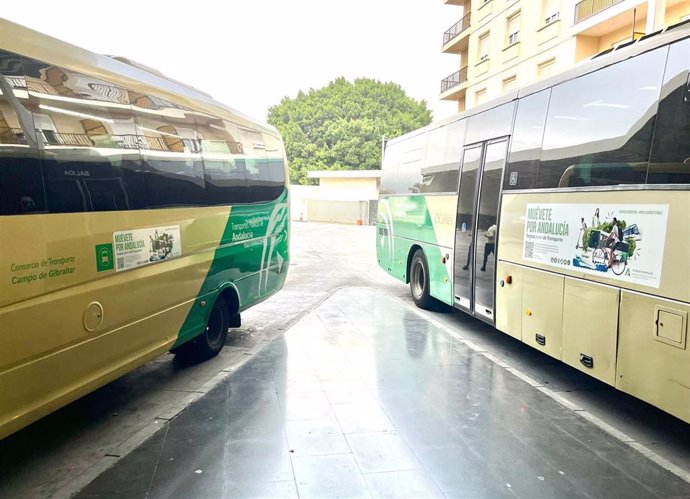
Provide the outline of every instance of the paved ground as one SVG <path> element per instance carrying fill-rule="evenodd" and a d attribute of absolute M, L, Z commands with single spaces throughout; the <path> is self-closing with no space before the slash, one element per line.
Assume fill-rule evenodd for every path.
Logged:
<path fill-rule="evenodd" d="M 435 314 L 435 321 L 421 320 L 417 311 L 408 307 L 407 289 L 378 269 L 374 259 L 374 228 L 294 223 L 291 270 L 285 290 L 243 316 L 243 328 L 232 337 L 220 357 L 196 366 L 180 365 L 168 354 L 0 443 L 0 497 L 67 496 L 82 489 L 81 496 L 163 497 L 168 496 L 231 497 L 258 493 L 287 496 L 380 495 L 427 495 L 512 496 L 667 497 L 690 497 L 690 486 L 675 475 L 690 475 L 690 437 L 687 425 L 542 355 L 462 314 Z M 642 445 L 660 455 L 662 465 L 677 469 L 674 476 L 633 448 Z M 618 439 L 589 422 L 597 417 L 611 426 Z M 543 392 L 564 398 L 565 407 Z"/>
<path fill-rule="evenodd" d="M 77 497 L 287 497 L 438 497 L 537 498 L 616 497 L 625 498 L 688 497 L 690 485 L 657 466 L 641 454 L 583 420 L 579 416 L 418 315 L 406 305 L 372 288 L 348 288 L 340 290 L 201 400 L 174 420 L 162 431 L 85 488 Z"/>

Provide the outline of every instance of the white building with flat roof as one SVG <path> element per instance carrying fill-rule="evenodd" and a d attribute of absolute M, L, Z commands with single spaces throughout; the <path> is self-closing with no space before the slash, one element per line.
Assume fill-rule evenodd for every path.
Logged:
<path fill-rule="evenodd" d="M 291 206 L 292 218 L 296 220 L 361 224 L 374 224 L 375 220 L 381 175 L 381 170 L 350 170 L 346 171 L 308 171 L 308 178 L 318 180 L 318 186 L 307 186 L 295 185 L 291 186 Z"/>

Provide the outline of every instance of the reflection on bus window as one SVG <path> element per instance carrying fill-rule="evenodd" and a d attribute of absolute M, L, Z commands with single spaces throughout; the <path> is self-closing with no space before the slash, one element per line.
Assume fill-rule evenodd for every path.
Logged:
<path fill-rule="evenodd" d="M 491 139 L 498 137 L 510 135 L 512 126 L 515 102 L 510 102 L 472 116 L 468 119 L 467 136 L 466 134 L 465 144 L 470 144 Z"/>
<path fill-rule="evenodd" d="M 388 143 L 385 148 L 382 160 L 382 174 L 380 190 L 380 195 L 389 195 L 396 194 L 397 177 L 400 164 L 401 149 L 402 143 Z"/>
<path fill-rule="evenodd" d="M 421 171 L 422 178 L 421 193 L 456 193 L 458 188 L 458 182 L 460 163 L 462 156 L 462 146 L 464 139 L 466 127 L 466 120 L 460 120 L 430 131 L 424 166 Z"/>
<path fill-rule="evenodd" d="M 535 187 L 540 160 L 543 135 L 551 89 L 547 89 L 519 100 L 510 148 L 510 158 L 503 184 L 503 189 L 530 189 Z"/>
<path fill-rule="evenodd" d="M 428 137 L 428 133 L 424 132 L 412 137 L 404 143 L 400 144 L 402 151 L 396 187 L 396 193 L 401 194 L 421 193 L 422 183 L 422 168 L 424 161 Z"/>
<path fill-rule="evenodd" d="M 53 212 L 105 211 L 131 209 L 139 202 L 136 195 L 136 172 L 139 168 L 139 156 L 135 141 L 133 118 L 125 90 L 92 77 L 34 60 L 24 59 L 28 90 L 28 108 L 33 113 L 35 130 L 41 146 L 41 156 L 48 211 Z"/>
<path fill-rule="evenodd" d="M 13 214 L 44 212 L 61 213 L 144 209 L 222 204 L 268 202 L 276 199 L 283 193 L 285 178 L 284 150 L 280 139 L 245 126 L 240 126 L 198 111 L 193 111 L 154 95 L 147 95 L 68 69 L 0 51 L 0 181 L 9 188 L 0 203 L 0 214 Z"/>
<path fill-rule="evenodd" d="M 270 134 L 264 133 L 263 138 L 265 146 L 267 165 L 267 176 L 262 180 L 265 185 L 264 190 L 267 200 L 272 200 L 277 198 L 282 190 L 282 186 L 285 182 L 285 174 L 284 151 L 282 141 Z"/>
<path fill-rule="evenodd" d="M 144 206 L 149 207 L 201 206 L 206 204 L 201 148 L 197 134 L 195 117 L 193 112 L 159 98 L 135 94 L 132 108 L 134 115 L 137 141 L 142 162 L 143 189 L 146 201 Z"/>
<path fill-rule="evenodd" d="M 558 85 L 553 88 L 548 114 L 537 187 L 568 187 L 644 183 L 648 164 L 654 122 L 667 48 L 661 48 Z"/>
<path fill-rule="evenodd" d="M 241 159 L 243 151 L 242 145 L 239 141 L 239 132 L 235 124 L 216 118 L 206 116 L 197 117 L 201 138 L 207 204 L 213 205 L 246 202 L 245 197 L 247 189 L 247 175 L 245 162 Z"/>
<path fill-rule="evenodd" d="M 3 188 L 3 194 L 0 198 L 0 215 L 27 214 L 45 212 L 45 197 L 41 176 L 38 146 L 32 116 L 26 108 L 28 101 L 27 87 L 20 57 L 4 51 L 0 51 L 0 184 Z"/>
<path fill-rule="evenodd" d="M 647 182 L 652 184 L 669 183 L 690 183 L 690 121 L 690 87 L 689 80 L 690 56 L 690 38 L 671 45 L 665 71 L 664 81 L 654 137 L 654 142 L 651 155 Z"/>

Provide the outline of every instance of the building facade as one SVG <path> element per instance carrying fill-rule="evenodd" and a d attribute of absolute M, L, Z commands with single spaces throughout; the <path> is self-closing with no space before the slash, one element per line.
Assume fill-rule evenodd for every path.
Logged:
<path fill-rule="evenodd" d="M 576 63 L 620 44 L 624 44 L 673 24 L 690 19 L 690 0 L 444 0 L 445 4 L 455 7 L 455 18 L 460 18 L 443 35 L 442 52 L 458 57 L 459 69 L 441 81 L 441 99 L 458 102 L 458 112 L 471 108 L 504 93 L 568 69 Z"/>
<path fill-rule="evenodd" d="M 308 178 L 317 180 L 319 185 L 292 185 L 290 189 L 291 205 L 291 215 L 293 220 L 321 222 L 344 223 L 363 225 L 375 225 L 381 175 L 381 170 L 357 170 L 353 171 L 308 171 Z"/>

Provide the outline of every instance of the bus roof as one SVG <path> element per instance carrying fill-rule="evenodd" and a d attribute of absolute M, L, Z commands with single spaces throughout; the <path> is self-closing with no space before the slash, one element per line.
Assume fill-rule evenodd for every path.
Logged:
<path fill-rule="evenodd" d="M 0 17 L 0 48 L 51 64 L 55 64 L 77 72 L 84 73 L 127 88 L 158 96 L 188 107 L 221 115 L 247 127 L 254 127 L 273 134 L 277 134 L 275 127 L 250 117 L 233 108 L 214 100 L 210 95 L 193 87 L 170 78 L 158 71 L 125 57 L 113 57 L 95 53 L 7 20 Z"/>
<path fill-rule="evenodd" d="M 607 50 L 579 63 L 567 70 L 551 77 L 532 83 L 526 86 L 510 92 L 461 113 L 456 114 L 395 138 L 389 139 L 388 144 L 394 144 L 430 130 L 436 129 L 483 112 L 509 102 L 557 85 L 564 82 L 595 71 L 662 46 L 690 37 L 690 19 L 679 23 L 675 24 L 657 32 L 646 35 L 637 40 L 622 45 L 614 49 Z"/>

